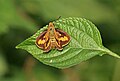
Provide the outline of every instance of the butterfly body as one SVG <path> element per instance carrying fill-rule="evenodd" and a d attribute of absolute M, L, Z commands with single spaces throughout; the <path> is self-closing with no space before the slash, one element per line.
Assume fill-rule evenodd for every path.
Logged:
<path fill-rule="evenodd" d="M 36 40 L 36 44 L 39 48 L 43 49 L 44 52 L 47 52 L 51 50 L 51 49 L 55 49 L 55 48 L 59 50 L 60 50 L 64 49 L 62 47 L 68 44 L 70 40 L 70 36 L 65 32 L 61 30 L 57 29 L 55 29 L 53 23 L 51 22 L 50 21 L 47 31 L 42 32 L 37 38 Z"/>

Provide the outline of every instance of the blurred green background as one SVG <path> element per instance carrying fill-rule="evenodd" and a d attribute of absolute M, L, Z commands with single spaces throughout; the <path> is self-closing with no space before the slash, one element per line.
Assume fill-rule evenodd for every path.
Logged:
<path fill-rule="evenodd" d="M 102 56 L 103 57 L 97 56 L 87 61 L 83 62 L 80 64 L 70 68 L 62 70 L 58 69 L 45 65 L 38 61 L 25 51 L 15 49 L 15 46 L 23 41 L 32 35 L 39 29 L 50 22 L 56 19 L 60 16 L 65 17 L 82 17 L 88 19 L 96 24 L 96 25 L 100 31 L 103 41 L 104 46 L 117 53 L 120 55 L 120 0 L 0 0 L 0 81 L 120 81 L 120 60 L 110 56 L 106 55 Z"/>

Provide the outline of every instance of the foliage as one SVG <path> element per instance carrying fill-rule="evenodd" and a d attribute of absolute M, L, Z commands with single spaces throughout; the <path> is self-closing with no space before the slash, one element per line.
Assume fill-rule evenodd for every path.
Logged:
<path fill-rule="evenodd" d="M 51 21 L 55 20 L 60 16 L 64 17 L 62 18 L 72 17 L 72 16 L 85 18 L 91 21 L 96 25 L 99 30 L 101 34 L 102 41 L 104 46 L 108 48 L 114 52 L 118 54 L 120 54 L 120 31 L 119 33 L 120 27 L 120 5 L 119 0 L 75 0 L 77 1 L 69 0 L 0 0 L 0 81 L 26 81 L 26 78 L 28 81 L 32 80 L 33 81 L 47 81 L 45 80 L 54 81 L 74 81 L 72 80 L 79 81 L 119 81 L 120 79 L 119 69 L 120 65 L 119 60 L 116 59 L 106 54 L 102 57 L 96 56 L 73 67 L 68 69 L 63 70 L 59 70 L 55 68 L 51 67 L 48 66 L 39 62 L 25 51 L 21 50 L 17 50 L 16 51 L 15 46 L 31 35 L 39 29 L 44 26 Z M 31 57 L 31 59 L 27 58 Z M 31 75 L 28 74 L 33 74 Z"/>
<path fill-rule="evenodd" d="M 41 29 L 35 34 L 17 46 L 16 48 L 19 48 L 27 50 L 30 53 L 36 58 L 46 64 L 52 66 L 59 68 L 66 68 L 77 64 L 81 62 L 89 59 L 97 55 L 101 55 L 100 56 L 106 53 L 107 53 L 118 58 L 120 58 L 120 56 L 117 55 L 106 48 L 102 45 L 102 42 L 101 37 L 99 32 L 95 26 L 94 24 L 93 24 L 89 21 L 85 19 L 81 18 L 73 17 L 74 18 L 68 17 L 70 18 L 64 18 L 60 19 L 53 23 L 56 25 L 54 26 L 61 29 L 68 33 L 71 37 L 71 41 L 68 46 L 64 49 L 62 50 L 64 51 L 53 50 L 50 52 L 45 54 L 41 49 L 37 48 L 37 46 L 35 44 L 36 39 L 39 35 L 40 33 L 44 31 L 44 30 L 48 25 L 45 27 Z"/>

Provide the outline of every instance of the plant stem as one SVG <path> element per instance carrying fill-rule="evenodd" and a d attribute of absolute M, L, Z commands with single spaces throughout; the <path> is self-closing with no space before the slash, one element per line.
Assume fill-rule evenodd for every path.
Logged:
<path fill-rule="evenodd" d="M 115 53 L 104 47 L 102 50 L 104 52 L 108 54 L 117 58 L 120 58 L 120 56 Z"/>

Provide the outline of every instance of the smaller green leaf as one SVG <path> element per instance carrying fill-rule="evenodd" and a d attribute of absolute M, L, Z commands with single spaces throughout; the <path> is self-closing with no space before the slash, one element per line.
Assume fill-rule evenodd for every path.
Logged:
<path fill-rule="evenodd" d="M 36 33 L 32 36 L 17 46 L 16 48 L 20 48 L 25 50 L 29 52 L 31 54 L 37 59 L 45 64 L 55 67 L 60 68 L 65 68 L 70 67 L 77 64 L 81 62 L 89 59 L 97 55 L 99 55 L 101 56 L 105 54 L 108 54 L 118 58 L 120 58 L 118 55 L 112 52 L 103 46 L 102 43 L 101 37 L 99 32 L 96 26 L 91 22 L 90 21 L 83 18 L 70 17 L 68 18 L 62 18 L 54 22 L 55 27 L 63 30 L 69 34 L 71 38 L 71 40 L 69 44 L 65 47 L 64 48 L 62 51 L 57 51 L 59 50 L 54 49 L 47 53 L 44 53 L 43 50 L 39 49 L 35 44 L 36 39 L 42 31 L 43 32 L 46 28 L 47 30 L 48 25 L 47 25 L 39 30 L 38 31 L 37 33 Z"/>

